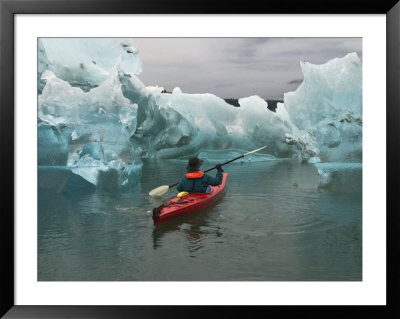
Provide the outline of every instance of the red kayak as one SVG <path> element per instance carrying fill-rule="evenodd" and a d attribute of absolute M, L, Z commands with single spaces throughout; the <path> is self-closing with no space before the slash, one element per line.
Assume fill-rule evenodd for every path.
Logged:
<path fill-rule="evenodd" d="M 201 209 L 211 204 L 217 200 L 222 194 L 226 184 L 228 173 L 223 173 L 222 182 L 219 186 L 210 186 L 211 191 L 207 193 L 192 193 L 184 197 L 174 197 L 158 207 L 153 209 L 153 213 L 152 217 L 155 226 L 161 225 L 168 221 L 172 219 L 192 213 Z"/>

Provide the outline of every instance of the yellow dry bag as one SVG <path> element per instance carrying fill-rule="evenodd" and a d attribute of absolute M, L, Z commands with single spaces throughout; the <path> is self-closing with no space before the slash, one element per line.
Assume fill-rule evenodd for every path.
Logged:
<path fill-rule="evenodd" d="M 189 193 L 185 191 L 183 192 L 181 192 L 176 195 L 179 199 L 180 198 L 187 196 Z"/>

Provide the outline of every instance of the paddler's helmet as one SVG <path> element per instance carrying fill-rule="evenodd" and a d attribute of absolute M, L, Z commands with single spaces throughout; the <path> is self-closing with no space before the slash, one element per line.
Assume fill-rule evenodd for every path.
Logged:
<path fill-rule="evenodd" d="M 196 157 L 190 157 L 188 163 L 187 168 L 186 168 L 188 172 L 191 172 L 198 171 L 203 162 L 204 161 Z"/>

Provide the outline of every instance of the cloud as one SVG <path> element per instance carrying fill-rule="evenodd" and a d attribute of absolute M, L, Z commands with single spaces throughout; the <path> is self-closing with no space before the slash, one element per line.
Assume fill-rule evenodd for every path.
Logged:
<path fill-rule="evenodd" d="M 362 38 L 357 38 L 138 38 L 133 40 L 139 51 L 139 55 L 143 63 L 143 72 L 138 77 L 147 85 L 159 85 L 171 90 L 178 85 L 186 93 L 212 93 L 222 97 L 234 97 L 238 98 L 253 95 L 258 95 L 265 98 L 283 98 L 283 93 L 295 90 L 302 76 L 300 65 L 300 61 L 305 61 L 315 64 L 322 64 L 334 58 L 342 57 L 351 52 L 356 52 L 362 59 Z"/>

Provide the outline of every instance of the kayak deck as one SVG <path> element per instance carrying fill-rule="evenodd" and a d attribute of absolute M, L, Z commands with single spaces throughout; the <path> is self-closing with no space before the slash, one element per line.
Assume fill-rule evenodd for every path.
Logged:
<path fill-rule="evenodd" d="M 192 213 L 201 209 L 211 204 L 217 200 L 223 192 L 226 184 L 228 173 L 223 173 L 222 182 L 219 186 L 210 186 L 211 191 L 207 193 L 192 193 L 184 197 L 180 197 L 180 198 L 176 196 L 172 198 L 158 207 L 153 209 L 153 213 L 152 217 L 155 226 L 160 225 L 172 219 Z"/>

